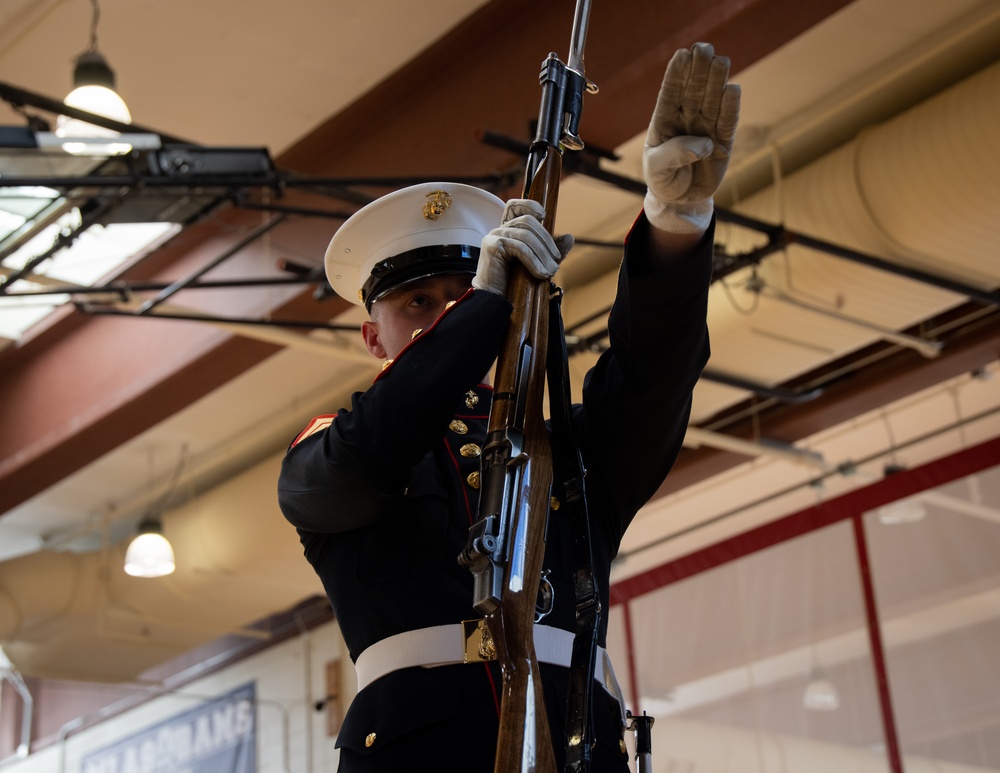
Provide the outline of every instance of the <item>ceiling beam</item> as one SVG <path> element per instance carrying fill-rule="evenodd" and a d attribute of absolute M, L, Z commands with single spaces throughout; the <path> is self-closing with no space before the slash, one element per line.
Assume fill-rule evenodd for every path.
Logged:
<path fill-rule="evenodd" d="M 930 360 L 909 349 L 901 349 L 880 361 L 826 385 L 822 394 L 812 401 L 796 405 L 779 405 L 755 418 L 745 418 L 719 431 L 749 440 L 759 433 L 769 438 L 791 445 L 805 438 L 954 378 L 977 371 L 1000 359 L 1000 313 L 983 319 L 982 324 L 949 341 L 938 357 Z M 657 493 L 657 498 L 675 492 L 746 462 L 746 455 L 710 448 L 684 448 L 667 479 Z"/>

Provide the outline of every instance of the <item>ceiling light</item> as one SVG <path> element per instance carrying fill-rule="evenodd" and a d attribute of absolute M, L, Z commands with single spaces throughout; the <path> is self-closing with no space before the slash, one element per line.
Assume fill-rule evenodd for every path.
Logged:
<path fill-rule="evenodd" d="M 126 553 L 124 569 L 127 574 L 138 577 L 160 577 L 172 573 L 175 568 L 174 554 L 170 543 L 162 534 L 162 524 L 158 519 L 147 518 L 140 523 L 137 536 L 131 542 Z"/>
<path fill-rule="evenodd" d="M 104 57 L 97 50 L 97 28 L 100 12 L 97 0 L 91 0 L 93 7 L 89 48 L 77 58 L 74 69 L 74 88 L 64 101 L 65 105 L 126 124 L 131 123 L 131 115 L 124 101 L 115 91 L 115 76 Z M 131 144 L 113 140 L 121 137 L 119 132 L 60 114 L 57 121 L 55 134 L 64 140 L 62 146 L 65 151 L 77 155 L 118 155 L 131 151 Z"/>
<path fill-rule="evenodd" d="M 813 711 L 832 711 L 839 708 L 839 694 L 833 683 L 827 678 L 821 669 L 815 668 L 811 672 L 809 681 L 803 695 L 803 704 L 806 709 Z"/>
<path fill-rule="evenodd" d="M 925 519 L 927 512 L 926 507 L 920 499 L 911 497 L 907 499 L 898 500 L 882 507 L 877 510 L 880 523 L 884 525 L 893 525 L 916 522 Z"/>

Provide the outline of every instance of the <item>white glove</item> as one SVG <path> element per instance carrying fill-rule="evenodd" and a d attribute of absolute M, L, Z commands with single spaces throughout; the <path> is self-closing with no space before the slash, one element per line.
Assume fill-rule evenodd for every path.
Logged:
<path fill-rule="evenodd" d="M 545 214 L 543 207 L 535 201 L 527 199 L 513 199 L 507 203 L 503 214 L 502 225 L 494 229 L 483 238 L 476 274 L 471 283 L 474 288 L 504 295 L 507 288 L 509 267 L 512 261 L 518 260 L 532 276 L 539 279 L 547 279 L 555 274 L 562 260 L 573 246 L 573 236 L 565 235 L 554 239 L 542 225 Z"/>
<path fill-rule="evenodd" d="M 698 43 L 691 48 L 677 51 L 668 64 L 646 136 L 643 167 L 647 190 L 644 207 L 648 219 L 655 227 L 676 233 L 693 233 L 706 230 L 710 223 L 714 205 L 713 197 L 725 174 L 737 127 L 741 92 L 739 85 L 727 83 L 730 65 L 728 57 L 716 56 L 710 44 Z"/>

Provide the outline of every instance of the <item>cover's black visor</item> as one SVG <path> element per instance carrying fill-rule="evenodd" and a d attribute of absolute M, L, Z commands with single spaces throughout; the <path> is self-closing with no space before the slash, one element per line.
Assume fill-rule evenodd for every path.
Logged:
<path fill-rule="evenodd" d="M 436 245 L 411 250 L 382 260 L 373 267 L 370 276 L 361 289 L 361 299 L 369 313 L 373 302 L 390 291 L 406 283 L 414 280 L 438 275 L 464 273 L 475 274 L 480 250 L 479 246 L 459 245 Z"/>

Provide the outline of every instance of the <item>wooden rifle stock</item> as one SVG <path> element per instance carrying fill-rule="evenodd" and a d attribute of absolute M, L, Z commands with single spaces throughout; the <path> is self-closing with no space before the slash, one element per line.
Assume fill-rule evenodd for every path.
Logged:
<path fill-rule="evenodd" d="M 534 626 L 538 602 L 552 483 L 552 456 L 542 408 L 545 389 L 551 282 L 533 278 L 519 263 L 511 268 L 506 295 L 514 307 L 508 331 L 498 355 L 488 433 L 482 455 L 482 485 L 478 520 L 470 530 L 469 543 L 459 560 L 474 573 L 474 607 L 483 615 L 502 670 L 502 698 L 495 773 L 556 773 L 557 767 L 534 645 Z M 528 160 L 523 194 L 545 207 L 544 227 L 553 233 L 562 168 L 562 147 L 583 147 L 577 135 L 583 90 L 597 91 L 583 76 L 582 53 L 589 13 L 589 0 L 577 0 L 568 68 L 553 53 L 545 60 L 540 78 L 543 90 L 538 129 Z"/>
<path fill-rule="evenodd" d="M 487 626 L 495 644 L 502 671 L 502 705 L 495 771 L 499 773 L 536 771 L 546 773 L 557 771 L 533 640 L 533 630 L 543 558 L 552 479 L 551 453 L 542 408 L 545 384 L 550 289 L 548 280 L 536 280 L 519 266 L 509 280 L 508 297 L 514 305 L 509 331 L 498 358 L 488 437 L 500 437 L 511 431 L 524 434 L 521 455 L 507 463 L 519 467 L 510 511 L 509 534 L 511 550 L 505 566 L 499 606 L 486 615 Z M 546 206 L 546 227 L 551 231 L 561 173 L 561 158 L 558 152 L 550 152 L 526 196 Z"/>

